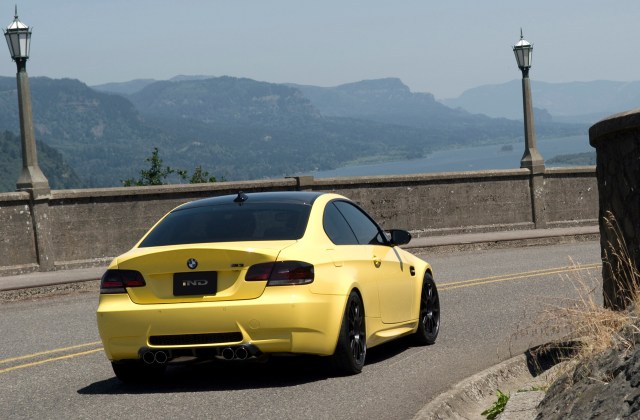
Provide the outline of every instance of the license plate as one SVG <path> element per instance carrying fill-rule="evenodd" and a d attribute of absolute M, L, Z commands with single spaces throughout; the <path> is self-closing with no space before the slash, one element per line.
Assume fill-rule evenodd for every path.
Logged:
<path fill-rule="evenodd" d="M 173 292 L 174 296 L 203 295 L 215 295 L 217 291 L 217 272 L 188 272 L 186 273 L 175 273 L 173 277 Z"/>

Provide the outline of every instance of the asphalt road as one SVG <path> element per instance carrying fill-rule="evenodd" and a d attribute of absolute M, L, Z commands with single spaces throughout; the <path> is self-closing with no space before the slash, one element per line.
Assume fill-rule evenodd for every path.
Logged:
<path fill-rule="evenodd" d="M 0 304 L 0 419 L 117 418 L 316 419 L 370 418 L 375 419 L 410 419 L 430 400 L 459 381 L 538 344 L 549 341 L 556 331 L 545 327 L 538 318 L 577 294 L 575 284 L 599 282 L 600 276 L 600 253 L 597 242 L 445 254 L 420 255 L 432 263 L 440 293 L 442 312 L 441 332 L 437 344 L 426 347 L 414 347 L 406 339 L 368 350 L 366 366 L 361 374 L 348 377 L 331 377 L 322 359 L 310 357 L 273 357 L 269 363 L 210 363 L 169 368 L 162 383 L 143 386 L 124 385 L 116 379 L 101 349 L 95 323 L 96 295 L 88 293 L 44 298 Z"/>

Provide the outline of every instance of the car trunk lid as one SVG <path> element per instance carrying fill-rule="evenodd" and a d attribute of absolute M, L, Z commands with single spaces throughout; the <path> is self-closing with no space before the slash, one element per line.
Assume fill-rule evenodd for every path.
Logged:
<path fill-rule="evenodd" d="M 272 241 L 259 244 L 246 242 L 205 244 L 134 249 L 118 258 L 118 269 L 138 270 L 144 276 L 146 286 L 126 289 L 133 302 L 140 304 L 195 302 L 208 302 L 251 299 L 261 296 L 266 286 L 266 281 L 245 281 L 245 275 L 249 267 L 255 264 L 276 261 L 279 252 L 296 241 Z"/>

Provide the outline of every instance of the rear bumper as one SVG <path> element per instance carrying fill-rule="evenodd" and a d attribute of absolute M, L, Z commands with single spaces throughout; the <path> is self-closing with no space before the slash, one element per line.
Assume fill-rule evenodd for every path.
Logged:
<path fill-rule="evenodd" d="M 334 354 L 346 300 L 345 296 L 312 294 L 305 286 L 268 287 L 260 298 L 249 300 L 196 303 L 161 304 L 142 305 L 133 303 L 127 294 L 101 295 L 97 313 L 98 329 L 108 358 L 113 361 L 139 358 L 139 349 L 201 349 L 250 344 L 256 347 L 263 353 L 302 353 L 322 355 Z M 193 335 L 200 339 L 194 344 Z M 185 336 L 184 343 L 180 336 Z"/>

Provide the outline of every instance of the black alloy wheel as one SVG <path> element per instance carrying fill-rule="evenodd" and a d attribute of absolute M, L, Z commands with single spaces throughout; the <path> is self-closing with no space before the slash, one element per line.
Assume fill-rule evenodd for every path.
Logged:
<path fill-rule="evenodd" d="M 364 311 L 364 307 L 361 299 L 358 293 L 354 291 L 350 295 L 348 299 L 341 327 L 337 346 L 333 358 L 339 372 L 343 374 L 350 375 L 360 373 L 364 365 L 366 356 L 366 335 Z"/>
<path fill-rule="evenodd" d="M 440 326 L 440 308 L 438 292 L 436 285 L 430 273 L 426 273 L 424 278 L 420 301 L 419 323 L 418 328 L 415 334 L 415 338 L 418 344 L 425 345 L 429 345 L 434 344 L 438 335 Z"/>

